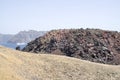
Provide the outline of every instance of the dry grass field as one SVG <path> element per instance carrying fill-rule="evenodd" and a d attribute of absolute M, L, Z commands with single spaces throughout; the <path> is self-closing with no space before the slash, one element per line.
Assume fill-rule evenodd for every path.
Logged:
<path fill-rule="evenodd" d="M 18 51 L 10 49 L 4 47 L 0 47 L 0 80 L 120 80 L 120 66 L 111 65 L 107 65 L 96 63 L 91 62 L 83 60 L 72 58 L 64 56 L 57 55 L 43 54 L 33 54 L 25 52 Z"/>

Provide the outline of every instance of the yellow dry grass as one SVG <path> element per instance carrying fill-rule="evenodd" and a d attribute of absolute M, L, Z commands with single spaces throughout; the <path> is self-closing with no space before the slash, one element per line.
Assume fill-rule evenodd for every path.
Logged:
<path fill-rule="evenodd" d="M 91 62 L 78 59 L 62 56 L 46 54 L 34 54 L 23 52 L 18 51 L 2 47 L 0 47 L 0 80 L 120 80 L 120 66 L 106 65 L 97 63 L 93 63 Z"/>

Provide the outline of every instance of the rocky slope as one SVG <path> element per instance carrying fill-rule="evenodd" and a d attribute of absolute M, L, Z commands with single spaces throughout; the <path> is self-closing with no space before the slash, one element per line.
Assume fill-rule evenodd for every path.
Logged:
<path fill-rule="evenodd" d="M 82 59 L 91 61 L 96 62 L 107 64 L 120 64 L 120 34 L 119 32 L 111 31 L 107 31 L 96 29 L 85 29 L 87 30 L 81 29 L 66 29 L 62 30 L 53 30 L 49 32 L 44 36 L 40 37 L 33 41 L 29 43 L 28 44 L 23 50 L 23 51 L 32 52 L 38 53 L 42 51 L 43 52 L 45 52 L 55 54 L 64 55 L 72 57 L 74 57 Z"/>
<path fill-rule="evenodd" d="M 9 43 L 27 43 L 31 41 L 40 36 L 44 35 L 46 32 L 47 31 L 38 31 L 31 30 L 27 31 L 22 31 L 12 37 L 8 42 Z"/>
<path fill-rule="evenodd" d="M 53 55 L 47 54 L 42 54 L 44 53 L 38 54 L 32 54 L 24 52 L 22 52 L 6 48 L 0 46 L 0 80 L 119 80 L 120 78 L 120 66 L 109 65 L 94 63 L 87 61 L 73 58 L 64 56 Z"/>

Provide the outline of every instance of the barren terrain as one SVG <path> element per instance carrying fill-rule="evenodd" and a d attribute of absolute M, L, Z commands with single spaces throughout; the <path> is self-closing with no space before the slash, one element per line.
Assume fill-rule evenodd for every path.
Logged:
<path fill-rule="evenodd" d="M 46 54 L 33 54 L 25 52 L 18 51 L 10 49 L 4 47 L 0 47 L 0 80 L 119 80 L 120 78 L 120 66 L 110 65 L 95 63 L 79 59 L 63 56 L 58 55 Z"/>

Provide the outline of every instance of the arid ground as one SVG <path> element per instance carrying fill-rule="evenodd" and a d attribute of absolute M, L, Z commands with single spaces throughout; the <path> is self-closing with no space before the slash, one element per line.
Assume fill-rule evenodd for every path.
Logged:
<path fill-rule="evenodd" d="M 97 63 L 87 61 L 74 58 L 64 56 L 48 54 L 33 54 L 25 52 L 18 51 L 10 49 L 4 47 L 0 47 L 0 80 L 120 80 L 120 67 L 118 64 L 117 66 L 113 65 L 109 65 Z"/>

